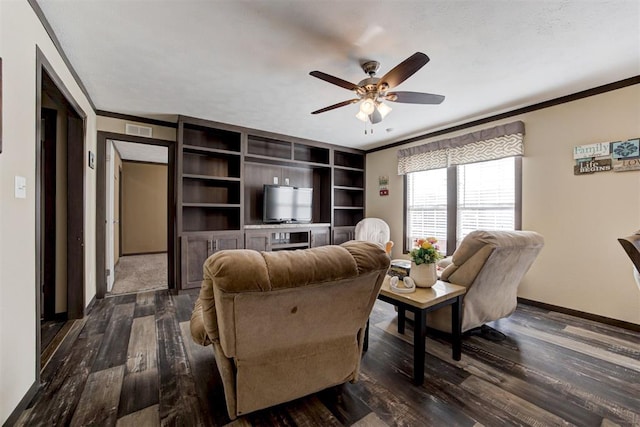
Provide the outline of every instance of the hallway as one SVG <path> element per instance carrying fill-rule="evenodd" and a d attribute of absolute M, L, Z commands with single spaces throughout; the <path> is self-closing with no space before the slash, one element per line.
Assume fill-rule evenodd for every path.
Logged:
<path fill-rule="evenodd" d="M 134 293 L 145 291 L 167 289 L 168 284 L 167 261 L 167 253 L 134 255 L 120 257 L 119 261 L 115 268 L 115 281 L 112 290 L 108 295 L 116 295 Z"/>

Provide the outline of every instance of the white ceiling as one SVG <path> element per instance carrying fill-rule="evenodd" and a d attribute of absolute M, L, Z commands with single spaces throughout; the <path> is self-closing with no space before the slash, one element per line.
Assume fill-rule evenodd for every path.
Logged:
<path fill-rule="evenodd" d="M 640 74 L 640 1 L 607 0 L 529 1 L 305 1 L 207 1 L 37 0 L 73 66 L 99 110 L 172 120 L 180 114 L 358 148 L 369 148 L 610 83 Z M 352 92 L 309 76 L 309 72 L 316 69 L 354 83 L 366 77 L 359 64 L 364 58 L 382 62 L 378 77 L 417 51 L 425 52 L 432 61 L 396 89 L 446 95 L 445 101 L 438 106 L 389 103 L 394 110 L 366 136 L 363 123 L 355 118 L 359 105 L 351 105 L 315 116 L 311 111 L 355 97 Z"/>
<path fill-rule="evenodd" d="M 168 164 L 168 151 L 167 147 L 121 141 L 112 141 L 118 151 L 122 160 L 140 161 L 145 162 Z"/>

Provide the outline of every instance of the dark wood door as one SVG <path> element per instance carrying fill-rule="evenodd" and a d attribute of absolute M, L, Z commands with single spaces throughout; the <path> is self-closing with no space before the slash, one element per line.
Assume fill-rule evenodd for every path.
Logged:
<path fill-rule="evenodd" d="M 181 288 L 184 289 L 196 288 L 200 287 L 203 279 L 203 266 L 208 257 L 218 251 L 228 249 L 239 249 L 243 248 L 243 232 L 231 233 L 226 232 L 224 233 L 206 233 L 183 236 L 181 248 L 182 250 L 182 273 Z"/>
<path fill-rule="evenodd" d="M 85 162 L 84 129 L 83 120 L 74 115 L 69 115 L 67 119 L 67 256 L 67 278 L 68 288 L 67 295 L 68 317 L 72 319 L 83 318 L 85 302 L 84 287 L 85 258 L 84 253 L 84 169 Z"/>
<path fill-rule="evenodd" d="M 42 161 L 41 165 L 42 211 L 43 230 L 42 237 L 42 281 L 41 285 L 42 297 L 42 316 L 44 320 L 54 319 L 55 313 L 56 289 L 56 171 L 56 155 L 57 111 L 53 109 L 43 108 L 41 112 L 42 122 Z"/>

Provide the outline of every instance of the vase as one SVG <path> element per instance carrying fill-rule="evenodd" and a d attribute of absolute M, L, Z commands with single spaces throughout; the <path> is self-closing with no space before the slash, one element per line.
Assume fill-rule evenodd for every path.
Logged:
<path fill-rule="evenodd" d="M 409 276 L 413 279 L 417 287 L 428 288 L 432 287 L 437 281 L 436 263 L 425 263 L 418 265 L 411 261 L 411 267 Z"/>

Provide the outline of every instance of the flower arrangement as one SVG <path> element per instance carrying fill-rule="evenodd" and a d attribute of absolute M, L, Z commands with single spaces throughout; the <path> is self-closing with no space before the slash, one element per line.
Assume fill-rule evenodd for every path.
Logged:
<path fill-rule="evenodd" d="M 415 248 L 411 250 L 409 254 L 412 261 L 417 265 L 434 263 L 443 258 L 442 254 L 439 251 L 438 240 L 432 236 L 425 239 L 416 239 L 415 244 Z"/>

